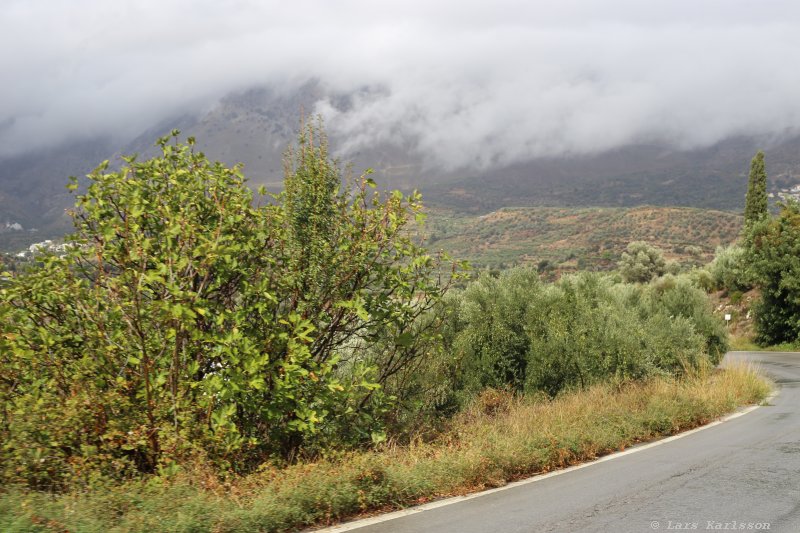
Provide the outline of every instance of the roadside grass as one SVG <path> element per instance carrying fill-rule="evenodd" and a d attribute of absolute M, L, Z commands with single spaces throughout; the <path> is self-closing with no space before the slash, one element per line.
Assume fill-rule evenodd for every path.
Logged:
<path fill-rule="evenodd" d="M 133 532 L 137 531 L 192 532 L 274 532 L 332 523 L 353 517 L 415 505 L 438 498 L 472 492 L 585 461 L 646 441 L 699 426 L 745 405 L 761 402 L 771 392 L 772 385 L 748 366 L 735 365 L 722 370 L 705 369 L 680 380 L 661 378 L 642 383 L 601 384 L 585 390 L 565 393 L 556 398 L 519 398 L 500 391 L 486 391 L 433 443 L 418 442 L 405 446 L 387 444 L 380 451 L 352 453 L 282 469 L 270 468 L 224 483 L 203 467 L 188 468 L 168 479 L 156 478 L 145 481 L 95 486 L 90 490 L 55 496 L 9 488 L 0 489 L 0 532 Z"/>
<path fill-rule="evenodd" d="M 754 343 L 752 339 L 746 336 L 730 335 L 729 338 L 730 350 L 735 351 L 762 351 L 763 349 Z"/>
<path fill-rule="evenodd" d="M 735 351 L 755 351 L 778 352 L 791 352 L 800 351 L 800 344 L 796 343 L 784 343 L 768 346 L 761 346 L 757 344 L 750 338 L 742 336 L 736 336 L 730 335 L 730 350 Z"/>

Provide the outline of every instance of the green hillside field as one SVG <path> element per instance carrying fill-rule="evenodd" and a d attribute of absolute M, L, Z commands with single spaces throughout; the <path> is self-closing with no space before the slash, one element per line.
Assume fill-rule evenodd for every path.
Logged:
<path fill-rule="evenodd" d="M 572 208 L 558 207 L 504 208 L 485 215 L 469 215 L 450 210 L 434 209 L 430 211 L 426 229 L 430 248 L 444 250 L 454 257 L 468 260 L 476 267 L 502 268 L 522 264 L 540 265 L 541 269 L 578 270 L 604 270 L 613 268 L 625 247 L 631 241 L 644 240 L 662 249 L 666 258 L 685 264 L 702 264 L 710 261 L 717 246 L 735 241 L 742 227 L 742 216 L 736 213 L 695 208 L 642 206 L 631 208 Z"/>

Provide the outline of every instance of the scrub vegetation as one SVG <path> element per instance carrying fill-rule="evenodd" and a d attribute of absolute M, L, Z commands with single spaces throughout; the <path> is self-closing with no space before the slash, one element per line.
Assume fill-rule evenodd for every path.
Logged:
<path fill-rule="evenodd" d="M 534 266 L 554 279 L 558 274 L 585 270 L 598 271 L 613 271 L 629 243 L 643 241 L 663 251 L 666 262 L 677 262 L 684 271 L 713 260 L 716 247 L 730 245 L 739 237 L 743 224 L 742 215 L 732 212 L 684 207 L 639 206 L 635 207 L 505 207 L 487 214 L 475 215 L 435 206 L 428 208 L 429 217 L 425 229 L 430 247 L 445 250 L 453 256 L 469 260 L 475 269 L 489 269 L 500 270 L 514 266 Z"/>
<path fill-rule="evenodd" d="M 418 439 L 407 445 L 386 443 L 371 451 L 353 452 L 282 468 L 266 466 L 249 475 L 222 482 L 214 472 L 199 468 L 182 470 L 171 476 L 118 484 L 99 485 L 90 491 L 77 491 L 55 496 L 10 487 L 0 499 L 0 530 L 11 532 L 81 531 L 87 533 L 153 531 L 176 532 L 205 531 L 228 532 L 285 531 L 326 524 L 372 512 L 385 511 L 448 496 L 504 485 L 506 482 L 568 466 L 645 441 L 704 424 L 742 405 L 758 402 L 769 393 L 769 385 L 749 369 L 739 367 L 718 371 L 702 370 L 680 379 L 656 378 L 640 382 L 598 384 L 549 399 L 542 396 L 521 396 L 490 389 L 479 395 L 431 442 Z"/>
<path fill-rule="evenodd" d="M 41 255 L 32 266 L 3 274 L 0 289 L 0 527 L 3 531 L 280 531 L 457 494 L 570 464 L 703 423 L 768 394 L 767 383 L 747 369 L 711 370 L 728 348 L 727 333 L 705 292 L 719 281 L 709 271 L 671 272 L 658 249 L 635 242 L 621 259 L 621 273 L 581 273 L 544 280 L 539 268 L 523 267 L 468 276 L 468 266 L 427 251 L 420 238 L 425 217 L 419 194 L 379 193 L 369 175 L 349 176 L 329 156 L 321 124 L 308 124 L 286 159 L 284 193 L 253 195 L 240 169 L 212 163 L 177 136 L 160 139 L 161 156 L 142 162 L 128 156 L 122 169 L 110 171 L 107 162 L 92 173 L 72 215 L 76 228 L 63 255 Z"/>

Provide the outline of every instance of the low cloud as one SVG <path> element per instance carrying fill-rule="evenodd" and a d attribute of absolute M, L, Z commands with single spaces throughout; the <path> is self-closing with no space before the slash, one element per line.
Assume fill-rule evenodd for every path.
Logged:
<path fill-rule="evenodd" d="M 658 143 L 681 148 L 703 147 L 733 135 L 796 135 L 800 126 L 800 73 L 792 60 L 800 55 L 800 6 L 790 1 L 715 0 L 502 2 L 345 1 L 341 2 L 172 1 L 7 0 L 0 7 L 3 82 L 0 86 L 0 157 L 74 140 L 105 136 L 125 141 L 169 115 L 204 112 L 227 93 L 263 84 L 287 92 L 312 77 L 321 80 L 332 92 L 357 94 L 345 112 L 324 100 L 317 105 L 347 153 L 379 141 L 402 142 L 447 168 L 483 167 L 536 157 L 596 153 L 633 143 Z"/>

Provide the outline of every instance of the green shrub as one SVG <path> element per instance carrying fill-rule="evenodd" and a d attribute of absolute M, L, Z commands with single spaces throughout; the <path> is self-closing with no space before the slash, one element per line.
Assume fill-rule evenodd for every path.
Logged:
<path fill-rule="evenodd" d="M 566 388 L 581 387 L 608 379 L 627 380 L 668 373 L 677 374 L 696 367 L 708 358 L 716 363 L 726 347 L 725 330 L 720 321 L 714 317 L 705 293 L 683 277 L 666 276 L 648 285 L 617 283 L 612 277 L 591 272 L 568 276 L 551 285 L 539 281 L 536 270 L 520 268 L 504 272 L 497 278 L 483 276 L 458 293 L 450 294 L 446 300 L 448 309 L 443 332 L 443 351 L 450 362 L 451 372 L 437 371 L 450 391 L 438 391 L 452 404 L 462 402 L 486 388 L 505 389 L 520 393 L 545 392 L 553 396 Z"/>
<path fill-rule="evenodd" d="M 419 195 L 373 193 L 374 183 L 364 176 L 343 187 L 341 173 L 330 159 L 320 129 L 311 125 L 301 135 L 299 148 L 287 156 L 285 192 L 255 206 L 240 169 L 209 162 L 189 145 L 160 140 L 161 156 L 145 162 L 125 157 L 126 167 L 110 173 L 105 163 L 91 174 L 86 193 L 78 197 L 72 246 L 64 257 L 43 257 L 40 267 L 10 279 L 0 290 L 0 480 L 21 481 L 40 488 L 57 488 L 73 480 L 89 482 L 97 475 L 124 477 L 140 473 L 171 472 L 191 454 L 214 460 L 221 469 L 247 470 L 268 458 L 292 459 L 301 450 L 381 439 L 382 420 L 391 399 L 380 387 L 415 365 L 436 335 L 433 328 L 419 328 L 419 320 L 441 297 L 446 287 L 438 282 L 440 259 L 429 256 L 410 239 L 409 225 L 421 208 Z"/>
<path fill-rule="evenodd" d="M 637 331 L 636 315 L 624 307 L 616 296 L 608 279 L 603 276 L 586 273 L 563 278 L 559 283 L 549 286 L 530 307 L 525 326 L 529 339 L 529 371 L 525 389 L 530 392 L 541 390 L 553 396 L 564 389 L 577 386 L 582 387 L 612 377 L 619 379 L 638 379 L 654 372 L 652 354 L 640 350 L 641 331 Z"/>
<path fill-rule="evenodd" d="M 487 388 L 499 389 L 509 387 L 517 391 L 523 391 L 527 363 L 528 339 L 523 327 L 531 299 L 543 289 L 536 270 L 526 268 L 520 268 L 502 272 L 498 278 L 482 276 L 467 287 L 462 297 L 456 295 L 451 303 L 450 320 L 454 322 L 445 331 L 453 336 L 444 349 L 461 355 L 460 379 L 467 390 L 478 391 Z"/>
<path fill-rule="evenodd" d="M 746 249 L 740 245 L 735 244 L 725 247 L 718 247 L 715 254 L 715 258 L 709 266 L 709 270 L 713 278 L 716 288 L 725 290 L 729 292 L 735 291 L 742 292 L 749 290 L 753 287 L 754 279 L 754 275 L 749 265 L 749 261 Z"/>
<path fill-rule="evenodd" d="M 753 223 L 748 234 L 749 252 L 749 259 L 761 290 L 761 298 L 755 307 L 757 342 L 763 345 L 770 345 L 782 343 L 793 343 L 800 339 L 800 204 L 793 201 L 782 206 L 780 216 L 770 219 L 759 220 Z"/>
<path fill-rule="evenodd" d="M 628 244 L 626 250 L 622 255 L 618 265 L 621 274 L 624 280 L 630 282 L 648 282 L 654 278 L 662 275 L 666 272 L 667 264 L 663 256 L 662 251 L 654 247 L 643 241 L 636 241 Z"/>
<path fill-rule="evenodd" d="M 728 349 L 727 334 L 723 321 L 713 314 L 712 306 L 705 293 L 693 285 L 690 279 L 684 276 L 675 276 L 667 275 L 644 288 L 644 303 L 650 315 L 664 314 L 670 317 L 681 317 L 688 320 L 696 333 L 702 337 L 705 345 L 705 352 L 713 364 L 717 364 Z"/>
<path fill-rule="evenodd" d="M 707 293 L 709 293 L 716 289 L 717 285 L 713 275 L 711 273 L 707 268 L 700 268 L 697 267 L 693 268 L 685 274 L 688 280 L 696 287 Z"/>

